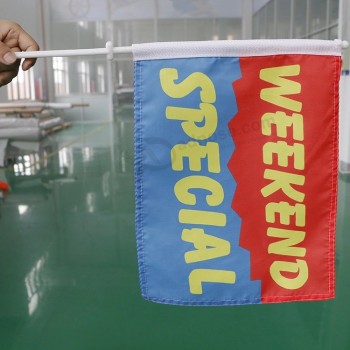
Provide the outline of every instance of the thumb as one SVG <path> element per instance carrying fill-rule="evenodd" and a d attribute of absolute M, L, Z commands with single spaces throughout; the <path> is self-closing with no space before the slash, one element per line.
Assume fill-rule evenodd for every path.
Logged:
<path fill-rule="evenodd" d="M 15 54 L 7 45 L 2 42 L 0 42 L 0 62 L 6 65 L 10 65 L 16 62 L 17 58 Z"/>

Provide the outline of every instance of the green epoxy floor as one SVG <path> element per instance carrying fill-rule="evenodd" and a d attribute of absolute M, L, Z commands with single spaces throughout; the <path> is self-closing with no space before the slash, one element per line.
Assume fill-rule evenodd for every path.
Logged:
<path fill-rule="evenodd" d="M 0 350 L 85 350 L 184 349 L 219 350 L 223 349 L 310 350 L 350 350 L 350 344 L 350 177 L 340 176 L 337 236 L 337 297 L 333 301 L 233 307 L 185 307 L 161 305 L 143 301 L 140 295 L 137 266 L 134 225 L 133 161 L 133 134 L 132 109 L 120 114 L 116 123 L 76 125 L 51 136 L 39 145 L 18 145 L 26 151 L 13 147 L 9 150 L 10 160 L 15 165 L 0 172 L 1 177 L 11 183 L 11 192 L 1 205 L 0 214 Z"/>

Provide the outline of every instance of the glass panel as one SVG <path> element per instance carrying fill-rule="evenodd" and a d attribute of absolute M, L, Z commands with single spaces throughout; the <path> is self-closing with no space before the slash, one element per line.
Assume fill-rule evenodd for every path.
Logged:
<path fill-rule="evenodd" d="M 326 26 L 327 3 L 327 0 L 310 0 L 310 15 L 309 28 L 309 32 L 313 32 L 317 30 Z"/>
<path fill-rule="evenodd" d="M 54 81 L 55 87 L 55 94 L 58 96 L 66 95 L 69 94 L 69 79 L 68 62 L 66 57 L 54 57 L 52 62 L 53 66 Z"/>
<path fill-rule="evenodd" d="M 275 37 L 275 1 L 273 0 L 266 4 L 262 7 L 260 9 L 254 16 L 253 20 L 254 32 L 254 38 L 261 39 L 270 39 Z"/>
<path fill-rule="evenodd" d="M 259 30 L 259 17 L 258 13 L 253 15 L 253 19 L 252 26 L 253 24 L 252 33 L 253 39 L 257 39 L 258 38 Z"/>
<path fill-rule="evenodd" d="M 275 0 L 272 0 L 267 4 L 265 8 L 266 12 L 266 38 L 269 39 L 275 38 Z"/>
<path fill-rule="evenodd" d="M 156 41 L 156 35 L 155 21 L 151 20 L 132 20 L 134 21 L 125 22 L 123 27 L 126 43 L 125 45 L 131 45 L 134 43 L 142 43 Z M 119 23 L 114 21 L 116 27 L 118 27 Z"/>
<path fill-rule="evenodd" d="M 97 66 L 97 88 L 98 92 L 103 93 L 107 92 L 106 91 L 105 82 L 105 67 L 101 64 Z"/>
<path fill-rule="evenodd" d="M 316 33 L 316 34 L 310 36 L 309 38 L 312 39 L 323 39 L 321 40 L 327 39 L 327 34 L 328 30 L 324 30 L 324 31 Z"/>
<path fill-rule="evenodd" d="M 17 76 L 13 79 L 11 83 L 7 84 L 7 94 L 8 100 L 16 100 L 20 99 L 27 100 L 34 100 L 35 98 L 34 79 L 33 74 L 33 70 L 24 71 L 20 68 Z"/>
<path fill-rule="evenodd" d="M 279 0 L 276 2 L 277 6 L 277 28 L 276 37 L 279 38 L 289 38 L 290 36 L 291 11 L 291 1 L 289 0 Z"/>
<path fill-rule="evenodd" d="M 329 30 L 329 35 L 328 39 L 333 40 L 338 38 L 338 27 L 337 25 L 332 27 Z"/>
<path fill-rule="evenodd" d="M 329 18 L 330 24 L 336 23 L 338 22 L 338 18 L 339 14 L 338 15 L 339 7 L 339 0 L 330 0 L 330 9 Z"/>
<path fill-rule="evenodd" d="M 241 28 L 242 22 L 240 18 L 236 18 L 232 19 L 219 19 L 217 23 L 217 28 L 220 40 L 221 39 L 231 39 L 229 40 L 236 39 L 240 39 L 241 37 Z"/>
<path fill-rule="evenodd" d="M 78 71 L 80 78 L 80 88 L 82 93 L 89 93 L 91 92 L 90 77 L 90 68 L 89 63 L 87 60 L 83 60 L 79 62 L 78 63 Z"/>
<path fill-rule="evenodd" d="M 307 27 L 306 29 L 307 23 L 307 1 L 303 0 L 295 0 L 294 3 L 294 14 L 293 33 L 293 37 L 295 38 L 299 38 L 305 35 L 306 35 Z"/>
<path fill-rule="evenodd" d="M 261 9 L 254 15 L 253 20 L 253 38 L 257 39 L 261 39 L 266 38 L 266 7 L 264 7 Z"/>
<path fill-rule="evenodd" d="M 186 40 L 186 29 L 183 20 L 175 19 L 159 19 L 158 22 L 158 41 L 171 41 Z M 199 33 L 201 28 L 204 32 L 202 32 L 199 40 L 203 40 L 205 33 L 207 29 L 199 19 L 197 23 L 197 33 Z"/>

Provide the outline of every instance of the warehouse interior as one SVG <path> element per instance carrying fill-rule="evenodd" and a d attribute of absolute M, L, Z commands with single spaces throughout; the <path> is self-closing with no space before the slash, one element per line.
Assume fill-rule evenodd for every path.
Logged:
<path fill-rule="evenodd" d="M 59 350 L 160 349 L 269 349 L 348 350 L 350 346 L 350 304 L 348 293 L 350 286 L 350 240 L 349 236 L 350 180 L 350 48 L 344 49 L 340 83 L 339 175 L 336 250 L 336 298 L 331 301 L 236 307 L 192 308 L 160 305 L 144 301 L 140 294 L 135 238 L 134 161 L 133 61 L 130 53 L 116 54 L 110 59 L 103 55 L 39 58 L 33 68 L 25 72 L 21 71 L 12 82 L 0 88 L 0 181 L 6 185 L 0 192 L 0 350 L 43 349 Z M 104 48 L 108 40 L 116 47 L 128 47 L 132 44 L 154 42 L 259 39 L 301 39 L 350 40 L 350 0 L 28 0 L 0 0 L 2 19 L 17 22 L 38 42 L 41 50 L 66 50 Z"/>

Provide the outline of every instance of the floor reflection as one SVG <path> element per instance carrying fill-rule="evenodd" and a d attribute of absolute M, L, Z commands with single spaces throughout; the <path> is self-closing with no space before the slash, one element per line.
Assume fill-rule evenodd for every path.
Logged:
<path fill-rule="evenodd" d="M 43 282 L 43 271 L 45 267 L 48 257 L 47 253 L 35 263 L 33 267 L 25 277 L 25 284 L 27 292 L 28 302 L 28 312 L 29 316 L 33 315 L 37 309 L 41 301 L 45 294 L 46 290 L 45 285 Z"/>
<path fill-rule="evenodd" d="M 291 303 L 259 306 L 204 308 L 172 307 L 145 302 L 140 295 L 136 257 L 136 248 L 134 227 L 133 124 L 131 110 L 121 109 L 115 123 L 76 125 L 56 134 L 39 144 L 12 144 L 7 154 L 8 164 L 2 174 L 10 184 L 11 190 L 1 208 L 0 227 L 0 350 L 21 350 L 34 348 L 38 350 L 57 349 L 133 349 L 165 347 L 169 349 L 196 348 L 200 344 L 201 349 L 232 348 L 251 350 L 261 346 L 265 349 L 282 349 L 347 350 L 350 344 L 349 333 L 349 256 L 350 242 L 348 232 L 350 225 L 348 210 L 350 206 L 350 180 L 340 177 L 337 237 L 337 295 L 335 300 L 325 302 Z"/>
<path fill-rule="evenodd" d="M 129 265 L 130 256 L 127 252 L 134 249 L 133 232 L 133 140 L 132 123 L 122 118 L 114 124 L 74 126 L 40 142 L 22 142 L 10 143 L 6 151 L 6 167 L 3 174 L 10 186 L 11 190 L 3 208 L 0 223 L 0 320 L 16 319 L 18 324 L 24 324 L 22 337 L 29 340 L 31 335 L 24 330 L 29 327 L 35 327 L 38 317 L 49 317 L 50 310 L 55 304 L 55 296 L 58 290 L 68 290 L 80 288 L 82 295 L 90 288 L 105 288 L 106 284 L 116 285 L 111 279 L 111 271 L 115 270 L 114 277 Z M 3 334 L 0 330 L 0 345 L 12 343 L 11 332 Z M 68 300 L 59 307 L 68 308 L 73 307 Z M 104 284 L 94 287 L 94 283 L 99 283 L 102 277 Z M 136 269 L 136 256 L 132 263 Z"/>

